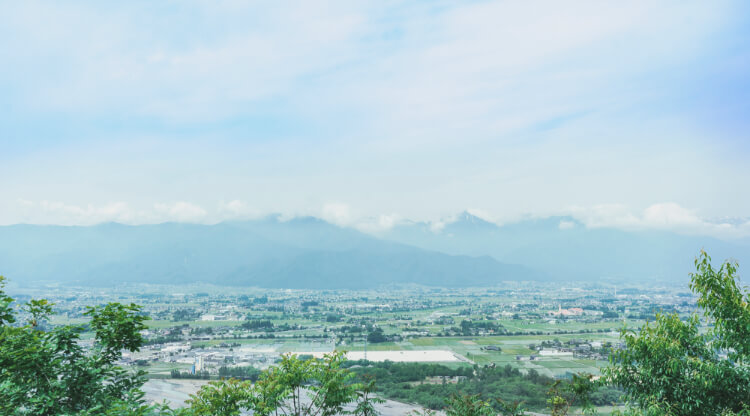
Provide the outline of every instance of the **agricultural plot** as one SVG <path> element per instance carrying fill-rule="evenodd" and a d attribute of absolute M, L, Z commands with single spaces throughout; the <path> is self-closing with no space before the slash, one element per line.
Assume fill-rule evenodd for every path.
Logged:
<path fill-rule="evenodd" d="M 619 343 L 619 330 L 625 321 L 630 328 L 639 327 L 650 312 L 662 308 L 675 308 L 682 315 L 690 313 L 694 305 L 683 293 L 685 288 L 629 288 L 640 296 L 618 295 L 608 286 L 566 287 L 557 283 L 508 282 L 493 288 L 436 288 L 416 287 L 369 290 L 270 290 L 255 288 L 224 288 L 207 285 L 180 288 L 147 286 L 143 289 L 126 288 L 124 293 L 76 290 L 54 292 L 50 296 L 61 314 L 50 318 L 51 325 L 87 322 L 82 305 L 120 301 L 140 304 L 153 319 L 147 322 L 149 344 L 138 358 L 153 377 L 165 377 L 173 368 L 188 372 L 191 362 L 202 355 L 212 377 L 217 377 L 220 366 L 250 365 L 262 368 L 272 364 L 284 353 L 320 354 L 336 350 L 349 352 L 352 358 L 364 358 L 365 338 L 379 331 L 380 337 L 367 342 L 368 359 L 425 362 L 432 359 L 453 366 L 510 366 L 526 371 L 533 369 L 543 375 L 561 377 L 578 372 L 597 373 L 606 363 L 607 349 Z M 188 351 L 170 353 L 169 343 L 187 345 Z M 576 311 L 575 315 L 560 317 L 553 314 L 565 308 Z M 554 351 L 563 348 L 568 357 L 554 356 Z M 581 342 L 589 350 L 576 350 Z M 552 351 L 552 355 L 539 353 L 542 349 Z M 82 338 L 90 339 L 92 334 L 86 333 Z"/>

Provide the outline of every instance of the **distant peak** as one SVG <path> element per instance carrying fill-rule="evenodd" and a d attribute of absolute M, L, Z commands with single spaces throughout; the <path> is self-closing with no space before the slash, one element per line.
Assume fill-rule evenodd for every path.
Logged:
<path fill-rule="evenodd" d="M 464 221 L 475 223 L 485 223 L 492 224 L 492 222 L 482 218 L 478 215 L 474 214 L 467 210 L 465 210 L 458 215 L 459 220 Z"/>
<path fill-rule="evenodd" d="M 493 223 L 474 214 L 467 210 L 462 212 L 451 219 L 445 222 L 447 227 L 456 227 L 481 228 L 498 228 L 497 224 Z"/>

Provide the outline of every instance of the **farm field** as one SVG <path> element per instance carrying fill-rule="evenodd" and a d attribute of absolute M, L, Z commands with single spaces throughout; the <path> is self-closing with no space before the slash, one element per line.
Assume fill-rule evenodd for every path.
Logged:
<path fill-rule="evenodd" d="M 146 371 L 150 379 L 165 381 L 152 391 L 164 391 L 162 396 L 185 399 L 186 393 L 183 384 L 170 385 L 170 381 L 216 379 L 235 368 L 265 369 L 277 363 L 283 354 L 295 354 L 303 358 L 319 357 L 333 351 L 345 351 L 347 359 L 360 363 L 366 357 L 370 365 L 389 362 L 429 366 L 435 364 L 449 369 L 477 374 L 481 369 L 516 370 L 521 374 L 563 380 L 579 373 L 600 375 L 611 351 L 621 345 L 619 330 L 624 326 L 637 329 L 658 310 L 670 310 L 684 316 L 694 311 L 695 305 L 685 294 L 684 288 L 644 287 L 619 288 L 620 295 L 606 285 L 575 288 L 553 284 L 519 284 L 510 282 L 505 287 L 456 289 L 416 287 L 375 290 L 268 290 L 253 288 L 183 287 L 176 295 L 174 288 L 149 286 L 145 292 L 131 287 L 107 295 L 83 290 L 54 292 L 51 297 L 57 313 L 48 325 L 76 324 L 85 326 L 88 320 L 81 305 L 100 304 L 115 300 L 143 305 L 143 313 L 151 317 L 143 334 L 147 343 L 140 351 L 123 355 L 123 363 Z M 82 339 L 92 343 L 92 333 L 84 332 Z"/>

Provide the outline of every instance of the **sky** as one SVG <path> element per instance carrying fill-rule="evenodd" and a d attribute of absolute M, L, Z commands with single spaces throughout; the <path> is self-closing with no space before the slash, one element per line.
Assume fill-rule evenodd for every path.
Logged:
<path fill-rule="evenodd" d="M 650 228 L 731 238 L 750 236 L 750 5 L 745 1 L 533 1 L 397 2 L 393 1 L 257 2 L 219 1 L 44 2 L 2 2 L 0 14 L 0 223 L 89 224 L 111 221 L 133 224 L 173 221 L 207 223 L 279 213 L 285 216 L 314 215 L 341 225 L 376 231 L 406 220 L 440 221 L 465 210 L 500 224 L 532 217 L 569 215 L 591 227 Z"/>

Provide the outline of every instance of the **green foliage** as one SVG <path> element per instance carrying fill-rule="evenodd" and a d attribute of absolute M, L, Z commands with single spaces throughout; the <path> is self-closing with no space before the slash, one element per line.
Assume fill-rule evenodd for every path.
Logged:
<path fill-rule="evenodd" d="M 186 371 L 182 372 L 177 369 L 173 369 L 169 372 L 171 377 L 177 379 L 199 379 L 208 380 L 210 379 L 210 375 L 209 371 L 205 370 L 197 371 L 194 373 Z M 235 378 L 242 379 L 242 377 L 233 377 Z"/>
<path fill-rule="evenodd" d="M 492 406 L 490 402 L 481 398 L 478 394 L 474 395 L 462 394 L 454 394 L 445 400 L 445 406 L 443 410 L 446 416 L 523 416 L 527 414 L 521 402 L 517 402 L 510 404 L 498 399 L 497 402 L 501 405 L 499 410 Z M 428 409 L 420 411 L 411 411 L 408 416 L 435 416 L 435 411 Z"/>
<path fill-rule="evenodd" d="M 500 413 L 499 414 L 503 416 L 522 416 L 526 415 L 526 410 L 522 402 L 507 402 L 500 399 L 496 399 L 499 405 L 500 409 L 499 408 Z"/>
<path fill-rule="evenodd" d="M 194 395 L 187 402 L 190 414 L 197 416 L 235 416 L 241 414 L 242 409 L 246 409 L 251 407 L 252 395 L 252 386 L 249 382 L 232 379 L 220 381 L 212 381 L 205 385 Z"/>
<path fill-rule="evenodd" d="M 355 400 L 356 396 L 356 386 L 349 383 L 349 380 L 354 376 L 349 372 L 341 369 L 341 364 L 345 359 L 343 353 L 339 352 L 327 356 L 322 360 L 311 360 L 310 362 L 315 364 L 312 369 L 312 375 L 315 381 L 309 388 L 312 393 L 311 407 L 317 407 L 320 411 L 316 413 L 309 411 L 303 414 L 319 414 L 322 416 L 333 416 L 339 414 L 343 411 L 343 406 Z"/>
<path fill-rule="evenodd" d="M 11 324 L 15 322 L 15 317 L 11 305 L 13 302 L 15 300 L 4 293 L 3 289 L 5 286 L 5 282 L 6 278 L 0 274 L 0 326 Z"/>
<path fill-rule="evenodd" d="M 272 414 L 278 414 L 278 410 L 282 403 L 288 391 L 286 387 L 280 383 L 280 377 L 277 376 L 278 371 L 274 366 L 265 371 L 260 379 L 253 385 L 254 393 L 251 399 L 251 407 L 258 416 L 268 416 Z"/>
<path fill-rule="evenodd" d="M 694 314 L 683 322 L 677 314 L 657 314 L 655 322 L 644 325 L 639 333 L 624 328 L 621 334 L 627 347 L 616 351 L 611 357 L 611 365 L 604 372 L 610 382 L 625 389 L 627 398 L 646 414 L 683 415 L 710 415 L 731 414 L 746 411 L 750 405 L 750 369 L 747 364 L 750 351 L 750 309 L 747 292 L 743 292 L 738 283 L 737 265 L 726 262 L 716 271 L 710 264 L 711 259 L 704 251 L 695 261 L 697 271 L 692 276 L 691 289 L 699 295 L 698 304 L 703 308 L 705 316 L 714 327 L 705 332 L 700 331 L 700 317 Z"/>
<path fill-rule="evenodd" d="M 481 330 L 493 332 L 497 333 L 501 332 L 504 328 L 496 322 L 490 321 L 474 321 L 468 319 L 461 321 L 460 328 L 460 332 L 465 336 L 469 336 L 477 334 Z"/>
<path fill-rule="evenodd" d="M 385 342 L 388 340 L 383 331 L 381 328 L 376 328 L 374 329 L 368 333 L 367 337 L 367 341 L 371 343 L 376 343 Z"/>
<path fill-rule="evenodd" d="M 356 402 L 355 415 L 367 416 L 376 415 L 373 405 L 377 399 L 371 397 L 373 386 L 351 383 L 353 373 L 341 367 L 345 359 L 342 351 L 326 355 L 322 360 L 315 359 L 303 360 L 292 354 L 284 355 L 278 366 L 269 368 L 260 374 L 256 383 L 243 382 L 233 379 L 212 382 L 202 388 L 189 402 L 190 407 L 182 413 L 196 416 L 211 415 L 232 416 L 246 410 L 261 416 L 275 414 L 302 416 L 331 416 L 344 414 L 344 406 Z"/>
<path fill-rule="evenodd" d="M 715 326 L 709 335 L 715 347 L 728 351 L 729 359 L 740 364 L 749 364 L 750 354 L 750 295 L 739 287 L 739 279 L 737 273 L 738 267 L 736 263 L 726 262 L 716 271 L 712 266 L 710 257 L 704 252 L 694 261 L 698 272 L 691 274 L 691 289 L 700 295 L 697 302 Z"/>
<path fill-rule="evenodd" d="M 190 308 L 184 308 L 182 309 L 178 309 L 173 312 L 172 321 L 189 321 L 198 320 L 200 317 L 200 312 Z"/>
<path fill-rule="evenodd" d="M 573 375 L 571 382 L 567 383 L 560 381 L 556 381 L 548 391 L 549 398 L 547 402 L 552 416 L 564 416 L 568 414 L 569 410 L 572 406 L 581 406 L 583 414 L 593 414 L 595 410 L 590 398 L 597 386 L 592 380 L 592 375 Z"/>
<path fill-rule="evenodd" d="M 269 320 L 247 320 L 241 324 L 241 328 L 249 330 L 264 329 L 271 329 L 274 327 L 273 323 Z"/>
<path fill-rule="evenodd" d="M 446 401 L 446 405 L 445 412 L 446 416 L 494 416 L 495 412 L 489 402 L 481 399 L 478 395 L 462 395 L 452 394 Z"/>
<path fill-rule="evenodd" d="M 357 397 L 357 405 L 353 413 L 355 416 L 375 416 L 379 414 L 373 405 L 386 402 L 384 400 L 374 396 L 375 388 L 375 380 L 371 380 L 360 385 L 360 389 L 356 391 Z"/>
<path fill-rule="evenodd" d="M 436 412 L 432 410 L 428 409 L 423 409 L 425 410 L 415 410 L 407 414 L 407 416 L 435 416 Z"/>
<path fill-rule="evenodd" d="M 15 312 L 11 304 L 13 300 L 3 292 L 4 278 L 0 278 L 0 415 L 92 415 L 96 414 L 137 415 L 153 414 L 162 411 L 157 407 L 145 406 L 140 388 L 145 381 L 143 372 L 128 372 L 115 364 L 121 357 L 121 350 L 137 351 L 144 342 L 139 332 L 146 327 L 142 324 L 147 318 L 139 314 L 140 310 L 135 304 L 127 306 L 113 303 L 100 307 L 89 308 L 87 314 L 92 319 L 90 324 L 95 336 L 95 349 L 87 353 L 79 343 L 83 327 L 70 325 L 56 327 L 48 331 L 40 330 L 40 325 L 52 312 L 52 304 L 44 300 L 32 300 L 20 307 L 31 316 L 26 323 L 18 326 Z"/>
<path fill-rule="evenodd" d="M 704 314 L 682 318 L 674 313 L 660 313 L 637 332 L 624 328 L 621 333 L 626 348 L 614 350 L 602 383 L 595 383 L 590 375 L 574 375 L 571 380 L 555 381 L 532 370 L 525 374 L 511 367 L 480 366 L 451 368 L 438 364 L 346 362 L 341 351 L 316 360 L 285 354 L 279 364 L 262 372 L 250 367 L 222 367 L 219 374 L 230 379 L 210 382 L 189 399 L 187 408 L 172 411 L 165 405 L 146 406 L 141 388 L 146 379 L 143 371 L 128 371 L 116 365 L 124 350 L 137 351 L 145 343 L 140 334 L 147 319 L 138 305 L 113 303 L 87 308 L 88 324 L 95 336 L 92 350 L 84 350 L 80 342 L 83 326 L 69 325 L 49 328 L 44 322 L 53 312 L 53 305 L 46 300 L 32 300 L 19 306 L 3 290 L 6 280 L 0 275 L 0 414 L 12 416 L 40 415 L 179 416 L 235 416 L 248 412 L 260 416 L 331 416 L 343 414 L 374 416 L 380 399 L 374 396 L 376 381 L 382 396 L 414 403 L 445 412 L 445 416 L 524 416 L 526 405 L 535 410 L 547 406 L 552 416 L 564 416 L 577 407 L 585 414 L 594 412 L 593 405 L 620 401 L 621 387 L 631 408 L 613 413 L 622 416 L 750 415 L 750 295 L 739 283 L 737 264 L 726 262 L 717 269 L 712 266 L 710 257 L 703 251 L 696 260 L 690 286 Z M 501 330 L 490 322 L 463 320 L 462 331 Z M 246 328 L 269 329 L 274 326 L 269 320 L 246 321 Z M 387 340 L 381 328 L 368 333 L 370 343 Z M 427 410 L 412 414 L 427 415 L 435 414 Z M 354 411 L 344 411 L 345 406 L 354 404 Z"/>
<path fill-rule="evenodd" d="M 118 303 L 109 303 L 103 306 L 88 307 L 84 315 L 91 318 L 89 325 L 95 334 L 95 344 L 103 362 L 109 362 L 121 358 L 121 350 L 125 349 L 131 352 L 138 351 L 143 344 L 144 340 L 139 332 L 147 328 L 143 321 L 150 319 L 141 313 L 141 307 L 135 304 L 125 305 Z"/>
<path fill-rule="evenodd" d="M 33 299 L 26 304 L 21 307 L 26 312 L 31 315 L 31 319 L 28 324 L 33 327 L 37 327 L 41 322 L 45 318 L 52 314 L 52 308 L 53 304 L 48 302 L 46 299 L 35 300 Z"/>
<path fill-rule="evenodd" d="M 390 362 L 372 363 L 357 361 L 345 365 L 361 365 L 352 369 L 362 381 L 368 377 L 376 380 L 381 395 L 386 398 L 418 404 L 434 410 L 445 409 L 446 399 L 455 395 L 459 397 L 466 395 L 478 396 L 480 400 L 486 401 L 497 411 L 507 411 L 506 407 L 514 403 L 521 409 L 520 401 L 532 408 L 543 409 L 546 404 L 546 393 L 553 380 L 532 370 L 525 374 L 510 366 L 498 367 L 461 367 L 453 369 L 441 364 L 411 363 L 396 363 Z"/>
<path fill-rule="evenodd" d="M 261 375 L 261 371 L 254 367 L 250 366 L 230 367 L 223 366 L 219 368 L 219 376 L 223 378 L 232 378 L 244 380 L 257 381 L 260 375 Z"/>

